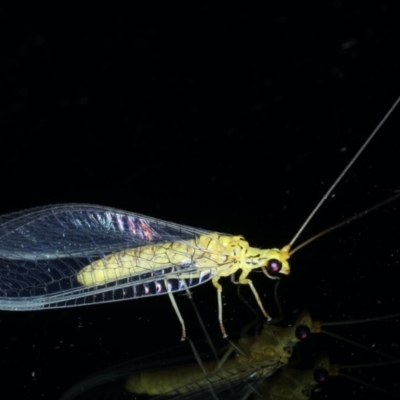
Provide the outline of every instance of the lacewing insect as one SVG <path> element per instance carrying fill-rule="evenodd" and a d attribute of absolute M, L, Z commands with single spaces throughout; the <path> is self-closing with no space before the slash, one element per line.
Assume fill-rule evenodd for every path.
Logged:
<path fill-rule="evenodd" d="M 222 288 L 218 279 L 240 272 L 238 283 L 249 285 L 264 316 L 270 319 L 248 274 L 253 270 L 261 268 L 268 277 L 275 278 L 280 274 L 290 274 L 288 258 L 295 252 L 291 247 L 312 217 L 339 182 L 399 102 L 399 98 L 323 198 L 289 244 L 280 249 L 262 249 L 251 247 L 243 237 L 219 233 L 188 227 L 133 213 L 96 205 L 70 204 L 48 206 L 13 213 L 0 217 L 0 309 L 16 311 L 71 307 L 168 294 L 182 325 L 182 338 L 186 334 L 184 323 L 173 297 L 174 292 L 186 290 L 210 280 L 217 289 L 218 297 L 218 316 L 222 334 L 226 336 L 222 314 Z"/>
<path fill-rule="evenodd" d="M 258 296 L 250 280 L 246 278 L 251 269 L 269 266 L 283 273 L 289 273 L 287 248 L 264 250 L 251 248 L 243 237 L 219 234 L 175 224 L 136 214 L 94 205 L 66 204 L 39 208 L 6 215 L 0 218 L 0 309 L 16 311 L 69 307 L 171 293 L 195 286 L 211 279 L 218 289 L 220 310 L 222 314 L 221 286 L 218 282 L 220 277 L 230 275 L 241 268 L 243 272 L 238 282 L 249 285 Z"/>

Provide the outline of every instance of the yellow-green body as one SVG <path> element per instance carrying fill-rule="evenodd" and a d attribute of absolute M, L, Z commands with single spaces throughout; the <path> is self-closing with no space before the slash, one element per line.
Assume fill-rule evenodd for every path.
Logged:
<path fill-rule="evenodd" d="M 246 277 L 254 269 L 261 268 L 269 276 L 266 267 L 269 260 L 277 260 L 281 266 L 280 273 L 289 274 L 290 270 L 288 262 L 290 246 L 286 246 L 281 249 L 260 249 L 250 247 L 248 242 L 241 236 L 232 236 L 213 233 L 199 235 L 194 239 L 161 243 L 137 247 L 110 254 L 86 266 L 77 273 L 77 281 L 84 286 L 91 286 L 102 285 L 122 279 L 134 277 L 143 274 L 155 273 L 155 280 L 199 278 L 205 274 L 209 274 L 218 293 L 218 317 L 221 331 L 224 337 L 227 336 L 222 317 L 222 287 L 218 281 L 222 277 L 226 277 L 242 270 L 237 283 L 249 285 L 264 316 L 270 319 L 251 280 Z M 182 318 L 171 293 L 168 292 L 178 317 L 182 325 L 182 339 L 186 334 L 186 329 Z M 163 275 L 163 269 L 169 269 L 167 274 Z M 184 268 L 179 268 L 186 266 L 191 266 L 189 271 Z M 135 284 L 141 284 L 138 280 Z M 146 277 L 147 283 L 150 278 Z"/>
<path fill-rule="evenodd" d="M 282 263 L 281 273 L 289 274 L 289 266 L 287 260 L 289 256 L 289 249 L 259 249 L 250 247 L 247 241 L 241 236 L 222 235 L 215 233 L 205 235 L 200 235 L 196 239 L 163 243 L 154 245 L 143 246 L 114 253 L 96 261 L 80 270 L 77 275 L 78 282 L 86 286 L 98 285 L 173 266 L 177 266 L 192 263 L 200 273 L 205 270 L 211 270 L 216 281 L 221 277 L 228 276 L 242 268 L 242 280 L 246 277 L 251 270 L 265 266 L 269 259 L 279 259 Z M 179 273 L 179 278 L 185 278 L 185 273 Z"/>

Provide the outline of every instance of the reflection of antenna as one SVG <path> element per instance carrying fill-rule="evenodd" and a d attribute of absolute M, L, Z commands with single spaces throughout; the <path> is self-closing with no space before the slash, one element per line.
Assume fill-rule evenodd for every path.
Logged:
<path fill-rule="evenodd" d="M 347 369 L 351 369 L 363 367 L 378 367 L 388 365 L 388 362 L 370 364 L 366 365 L 343 366 L 331 363 L 327 355 L 323 353 L 316 359 L 312 368 L 294 368 L 288 365 L 284 367 L 274 376 L 260 384 L 256 389 L 253 400 L 262 400 L 275 398 L 284 399 L 309 399 L 315 387 L 326 382 L 329 377 L 341 377 L 377 391 L 388 396 L 398 398 L 398 396 L 388 391 L 382 389 L 372 384 L 343 373 L 340 370 Z"/>
<path fill-rule="evenodd" d="M 348 321 L 327 322 L 317 321 L 313 321 L 311 332 L 314 333 L 323 333 L 330 336 L 352 345 L 363 349 L 370 352 L 389 359 L 396 363 L 400 363 L 400 359 L 391 355 L 374 349 L 363 345 L 359 343 L 321 328 L 327 326 L 335 326 L 352 325 L 368 323 L 373 323 L 379 321 L 400 317 L 400 313 L 390 315 L 372 318 Z"/>

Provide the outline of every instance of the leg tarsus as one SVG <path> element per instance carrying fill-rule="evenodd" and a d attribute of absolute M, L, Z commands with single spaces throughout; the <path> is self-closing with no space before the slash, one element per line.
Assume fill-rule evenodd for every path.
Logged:
<path fill-rule="evenodd" d="M 180 341 L 185 341 L 186 335 L 186 329 L 185 324 L 178 307 L 172 292 L 168 292 L 168 295 L 170 299 L 174 309 L 181 324 L 182 328 L 182 332 Z"/>

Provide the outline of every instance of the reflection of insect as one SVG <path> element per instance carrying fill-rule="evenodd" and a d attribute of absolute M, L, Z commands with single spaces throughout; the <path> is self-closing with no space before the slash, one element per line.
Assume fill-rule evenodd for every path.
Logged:
<path fill-rule="evenodd" d="M 126 390 L 131 393 L 153 395 L 165 395 L 169 396 L 200 399 L 212 393 L 227 394 L 233 389 L 236 395 L 239 389 L 244 392 L 248 390 L 246 386 L 256 381 L 267 378 L 288 362 L 293 350 L 293 346 L 312 329 L 312 322 L 308 313 L 304 313 L 299 316 L 295 325 L 283 328 L 269 324 L 256 336 L 246 336 L 239 339 L 234 352 L 232 348 L 226 351 L 220 362 L 212 361 L 204 362 L 201 368 L 198 364 L 187 365 L 135 372 L 124 367 L 107 376 L 103 374 L 104 380 L 96 379 L 103 384 L 118 377 L 124 384 Z M 63 399 L 73 399 L 76 393 L 85 393 L 85 390 L 94 379 L 90 379 L 79 383 L 65 395 Z"/>
<path fill-rule="evenodd" d="M 194 392 L 196 390 L 208 390 L 208 384 L 212 384 L 214 390 L 219 390 L 221 385 L 224 389 L 232 385 L 253 379 L 267 378 L 288 362 L 295 344 L 299 341 L 301 337 L 309 332 L 312 326 L 311 317 L 306 313 L 300 316 L 294 326 L 283 328 L 271 325 L 266 326 L 258 336 L 240 338 L 237 347 L 241 350 L 232 358 L 228 358 L 219 366 L 214 362 L 205 363 L 202 370 L 197 364 L 190 367 L 184 367 L 180 369 L 169 369 L 165 371 L 144 372 L 130 376 L 127 380 L 125 387 L 131 392 L 140 394 L 144 393 L 152 395 L 171 394 L 175 395 Z"/>
<path fill-rule="evenodd" d="M 179 365 L 179 360 L 173 364 L 170 355 L 167 362 L 169 365 L 163 365 L 163 357 L 158 354 L 154 357 L 156 364 L 140 367 L 139 361 L 108 369 L 78 383 L 64 394 L 60 400 L 101 399 L 103 394 L 114 392 L 112 399 L 129 398 L 126 393 L 132 393 L 136 396 L 158 396 L 155 398 L 186 399 L 248 399 L 252 398 L 272 400 L 309 399 L 313 388 L 326 380 L 328 376 L 338 376 L 340 366 L 331 364 L 326 356 L 319 357 L 312 369 L 296 368 L 287 366 L 295 345 L 302 339 L 307 338 L 309 333 L 319 333 L 322 322 L 312 321 L 308 312 L 303 312 L 292 327 L 279 327 L 268 323 L 259 334 L 252 336 L 245 336 L 238 340 L 235 353 L 232 348 L 227 351 L 218 363 L 214 361 L 205 361 L 200 368 L 198 363 Z M 125 393 L 121 388 L 125 386 Z M 122 397 L 123 391 L 126 397 Z"/>

